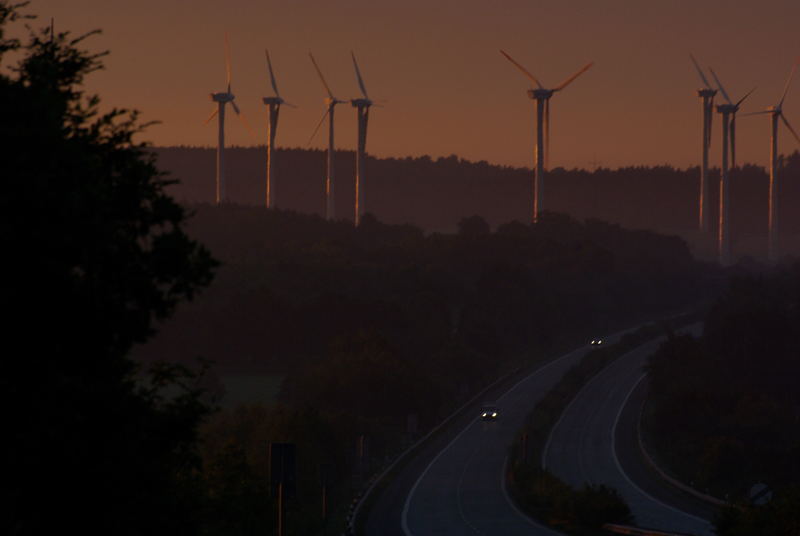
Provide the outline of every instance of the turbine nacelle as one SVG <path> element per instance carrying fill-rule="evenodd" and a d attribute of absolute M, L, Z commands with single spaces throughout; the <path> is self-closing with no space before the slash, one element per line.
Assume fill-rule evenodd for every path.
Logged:
<path fill-rule="evenodd" d="M 368 107 L 372 105 L 373 103 L 374 102 L 369 99 L 365 98 L 360 98 L 356 99 L 352 99 L 350 102 L 352 106 L 357 108 L 364 107 Z"/>
<path fill-rule="evenodd" d="M 285 103 L 284 99 L 280 97 L 266 97 L 262 98 L 262 100 L 265 105 L 280 105 Z"/>
<path fill-rule="evenodd" d="M 697 90 L 697 93 L 699 97 L 713 97 L 717 94 L 717 90 L 708 88 L 701 88 Z"/>
<path fill-rule="evenodd" d="M 549 99 L 557 91 L 553 89 L 532 89 L 527 91 L 529 98 L 538 100 L 541 99 Z"/>
<path fill-rule="evenodd" d="M 739 106 L 735 104 L 720 104 L 716 106 L 716 110 L 717 108 L 718 113 L 733 113 L 738 112 Z"/>
<path fill-rule="evenodd" d="M 347 102 L 348 101 L 338 99 L 334 97 L 326 97 L 324 100 L 325 105 L 329 107 L 335 106 L 337 104 L 342 104 Z"/>
<path fill-rule="evenodd" d="M 210 99 L 215 102 L 221 102 L 225 103 L 233 101 L 235 97 L 232 93 L 226 92 L 221 92 L 217 93 L 210 93 Z"/>

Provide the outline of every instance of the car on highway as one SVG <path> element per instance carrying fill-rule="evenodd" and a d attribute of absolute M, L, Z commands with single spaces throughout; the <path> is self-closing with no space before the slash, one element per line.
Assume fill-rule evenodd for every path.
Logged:
<path fill-rule="evenodd" d="M 598 346 L 603 345 L 603 340 L 601 339 L 592 339 L 590 343 L 590 346 Z"/>
<path fill-rule="evenodd" d="M 485 421 L 495 421 L 498 417 L 499 411 L 497 407 L 493 405 L 484 405 L 481 409 L 481 419 Z"/>

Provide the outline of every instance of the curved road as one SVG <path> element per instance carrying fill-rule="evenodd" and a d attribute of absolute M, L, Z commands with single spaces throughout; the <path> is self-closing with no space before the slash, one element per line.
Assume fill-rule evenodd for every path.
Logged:
<path fill-rule="evenodd" d="M 713 514 L 713 509 L 693 498 L 664 485 L 645 468 L 640 460 L 636 432 L 638 413 L 644 395 L 645 377 L 644 367 L 647 357 L 656 350 L 660 341 L 653 341 L 624 355 L 603 370 L 586 385 L 568 407 L 554 428 L 542 458 L 543 466 L 574 487 L 585 483 L 604 484 L 617 489 L 630 506 L 637 526 L 698 535 L 714 534 L 709 520 Z"/>
<path fill-rule="evenodd" d="M 583 347 L 553 360 L 521 380 L 496 399 L 501 415 L 497 422 L 483 422 L 477 418 L 477 411 L 466 416 L 458 434 L 432 447 L 412 461 L 378 498 L 367 519 L 366 533 L 370 535 L 390 535 L 401 534 L 405 536 L 446 535 L 552 535 L 557 533 L 536 523 L 516 509 L 505 490 L 504 469 L 508 447 L 523 424 L 526 416 L 544 394 L 575 364 L 584 356 L 589 347 Z M 606 338 L 609 343 L 617 342 L 622 333 Z"/>

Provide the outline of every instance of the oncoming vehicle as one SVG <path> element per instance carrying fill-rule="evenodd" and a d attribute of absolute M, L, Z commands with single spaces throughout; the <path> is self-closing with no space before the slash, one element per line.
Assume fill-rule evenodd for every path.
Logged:
<path fill-rule="evenodd" d="M 592 339 L 590 345 L 593 346 L 599 346 L 603 344 L 603 340 L 601 339 Z"/>
<path fill-rule="evenodd" d="M 497 419 L 499 414 L 498 407 L 491 405 L 484 405 L 481 409 L 481 419 L 485 421 L 493 421 Z"/>

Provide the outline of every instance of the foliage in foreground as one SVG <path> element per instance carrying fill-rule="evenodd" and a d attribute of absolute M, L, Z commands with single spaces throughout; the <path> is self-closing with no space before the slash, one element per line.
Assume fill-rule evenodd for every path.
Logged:
<path fill-rule="evenodd" d="M 200 462 L 195 449 L 197 425 L 208 411 L 194 386 L 194 373 L 182 366 L 156 365 L 148 374 L 144 384 L 128 354 L 132 346 L 151 337 L 155 320 L 168 317 L 179 302 L 188 300 L 211 281 L 214 263 L 207 251 L 185 234 L 186 212 L 164 192 L 168 181 L 159 173 L 145 148 L 132 139 L 143 128 L 136 113 L 118 109 L 101 114 L 98 97 L 83 93 L 84 76 L 101 68 L 101 56 L 81 49 L 85 36 L 74 38 L 67 32 L 31 31 L 26 43 L 6 38 L 7 25 L 21 19 L 25 4 L 0 3 L 0 60 L 17 51 L 18 62 L 0 75 L 0 131 L 4 194 L 0 198 L 0 241 L 5 249 L 3 303 L 11 319 L 4 330 L 6 350 L 0 389 L 6 398 L 6 449 L 2 461 L 5 514 L 0 522 L 3 533 L 19 535 L 69 531 L 112 534 L 192 533 L 199 494 L 193 476 Z M 179 387 L 175 396 L 164 396 L 166 386 Z"/>

